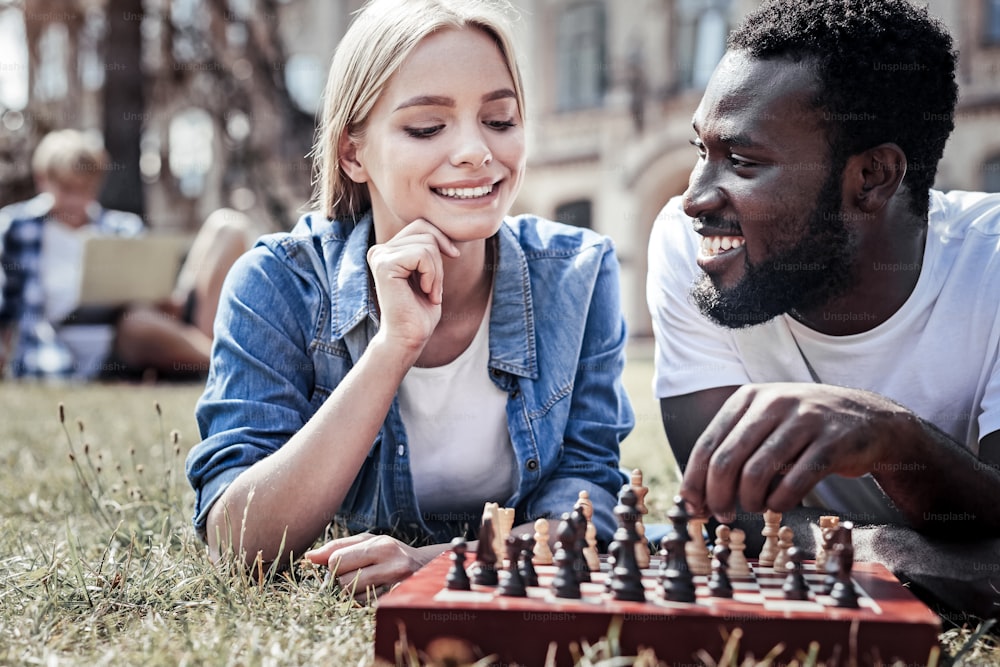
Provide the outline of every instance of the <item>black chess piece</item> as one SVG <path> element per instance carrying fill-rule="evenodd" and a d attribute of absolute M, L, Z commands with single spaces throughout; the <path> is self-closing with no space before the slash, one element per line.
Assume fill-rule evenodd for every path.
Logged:
<path fill-rule="evenodd" d="M 571 512 L 570 517 L 575 530 L 575 539 L 573 551 L 576 558 L 574 569 L 577 573 L 578 581 L 582 583 L 591 581 L 589 566 L 584 555 L 584 551 L 587 547 L 586 532 L 587 520 L 581 509 L 577 508 Z"/>
<path fill-rule="evenodd" d="M 688 531 L 688 523 L 690 516 L 686 509 L 683 498 L 676 496 L 674 506 L 668 512 L 668 517 L 673 525 L 661 542 L 661 552 L 664 556 L 661 566 L 661 578 L 665 599 L 677 602 L 694 602 L 696 598 L 694 580 L 688 565 L 685 547 L 690 538 Z"/>
<path fill-rule="evenodd" d="M 797 547 L 793 546 L 788 549 L 787 554 L 786 568 L 788 573 L 782 587 L 785 599 L 792 600 L 808 600 L 809 588 L 803 572 L 803 563 L 804 553 Z"/>
<path fill-rule="evenodd" d="M 708 585 L 711 596 L 723 598 L 733 598 L 733 590 L 731 582 L 728 576 L 728 560 L 730 555 L 730 551 L 729 547 L 721 543 L 717 543 L 713 550 L 714 557 L 712 563 L 712 573 Z"/>
<path fill-rule="evenodd" d="M 450 556 L 452 564 L 446 578 L 446 585 L 449 590 L 471 590 L 471 585 L 470 580 L 465 569 L 465 562 L 468 545 L 463 537 L 457 537 L 452 540 L 452 552 Z"/>
<path fill-rule="evenodd" d="M 576 530 L 572 524 L 568 514 L 564 514 L 558 526 L 557 533 L 558 543 L 553 559 L 557 569 L 551 585 L 552 591 L 556 597 L 563 598 L 580 599 L 581 595 L 580 583 L 575 568 L 576 555 L 572 552 L 575 542 Z"/>
<path fill-rule="evenodd" d="M 837 562 L 836 581 L 833 586 L 830 594 L 836 602 L 836 606 L 846 608 L 859 608 L 858 595 L 853 583 L 851 573 L 853 568 L 854 554 L 852 535 L 853 522 L 843 522 L 840 527 L 839 543 L 834 547 L 833 557 Z"/>
<path fill-rule="evenodd" d="M 505 542 L 505 549 L 509 567 L 503 571 L 503 577 L 497 592 L 502 596 L 515 597 L 527 597 L 526 588 L 519 569 L 519 558 L 522 548 L 520 539 L 515 535 L 509 535 Z"/>
<path fill-rule="evenodd" d="M 476 563 L 473 573 L 472 582 L 478 585 L 495 586 L 499 583 L 496 568 L 497 555 L 493 548 L 493 526 L 491 517 L 484 517 L 479 534 L 478 546 L 476 554 Z"/>
<path fill-rule="evenodd" d="M 614 512 L 620 524 L 614 535 L 614 551 L 611 552 L 615 560 L 615 564 L 610 573 L 612 594 L 617 600 L 645 601 L 645 593 L 642 581 L 642 573 L 635 556 L 635 545 L 640 539 L 636 530 L 636 524 L 640 516 L 637 506 L 638 499 L 633 489 L 627 485 L 623 487 L 619 504 L 615 507 Z"/>
<path fill-rule="evenodd" d="M 533 534 L 526 534 L 521 537 L 521 554 L 520 571 L 525 586 L 539 586 L 538 576 L 535 569 L 533 563 L 535 540 Z"/>

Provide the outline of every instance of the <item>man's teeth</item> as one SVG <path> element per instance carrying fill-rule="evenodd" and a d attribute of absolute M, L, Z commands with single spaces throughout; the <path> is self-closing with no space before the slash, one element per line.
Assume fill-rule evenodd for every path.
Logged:
<path fill-rule="evenodd" d="M 444 196 L 462 199 L 481 197 L 491 193 L 494 187 L 491 183 L 490 185 L 471 188 L 435 188 L 436 192 Z"/>
<path fill-rule="evenodd" d="M 742 236 L 707 236 L 702 238 L 701 245 L 701 251 L 704 256 L 714 256 L 731 249 L 736 249 L 744 245 L 745 241 Z"/>

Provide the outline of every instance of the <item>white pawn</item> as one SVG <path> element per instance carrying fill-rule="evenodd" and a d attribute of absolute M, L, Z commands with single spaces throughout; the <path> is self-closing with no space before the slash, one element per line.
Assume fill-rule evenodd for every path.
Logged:
<path fill-rule="evenodd" d="M 716 534 L 715 547 L 722 546 L 729 548 L 731 539 L 731 527 L 721 524 L 716 527 Z"/>
<path fill-rule="evenodd" d="M 636 508 L 639 514 L 635 527 L 638 539 L 634 547 L 639 568 L 648 568 L 650 561 L 650 553 L 648 541 L 645 535 L 644 516 L 649 512 L 644 500 L 650 490 L 643 482 L 643 472 L 637 468 L 632 471 L 630 479 L 630 486 L 637 497 Z"/>
<path fill-rule="evenodd" d="M 824 571 L 825 564 L 827 560 L 828 554 L 825 545 L 827 535 L 827 531 L 834 530 L 839 526 L 840 520 L 838 516 L 824 515 L 819 518 L 819 524 L 821 535 L 821 539 L 816 552 L 815 564 L 818 571 Z"/>
<path fill-rule="evenodd" d="M 693 575 L 708 575 L 711 571 L 711 563 L 703 531 L 704 527 L 707 522 L 705 518 L 692 517 L 688 523 L 688 531 L 691 539 L 685 545 L 685 551 L 689 569 Z"/>
<path fill-rule="evenodd" d="M 785 573 L 788 560 L 788 549 L 794 546 L 794 531 L 788 526 L 781 526 L 778 531 L 777 536 L 778 541 L 777 550 L 773 566 L 776 571 Z"/>
<path fill-rule="evenodd" d="M 728 564 L 728 572 L 729 576 L 749 576 L 751 573 L 745 554 L 745 532 L 741 529 L 735 528 L 730 531 L 730 547 L 731 553 Z"/>
<path fill-rule="evenodd" d="M 587 521 L 586 530 L 585 534 L 587 545 L 583 552 L 584 558 L 588 566 L 588 569 L 595 572 L 600 570 L 600 562 L 597 548 L 596 529 L 592 521 L 593 511 L 593 504 L 589 497 L 589 493 L 585 490 L 580 490 L 577 502 L 574 509 L 579 508 L 582 512 Z"/>
<path fill-rule="evenodd" d="M 532 561 L 533 565 L 548 565 L 553 563 L 553 555 L 549 543 L 549 523 L 547 519 L 539 518 L 534 522 L 534 532 L 535 543 Z"/>
<path fill-rule="evenodd" d="M 761 550 L 758 561 L 760 565 L 767 567 L 772 567 L 777 554 L 778 548 L 777 536 L 782 514 L 767 509 L 763 514 L 765 526 L 761 533 L 765 538 L 765 542 Z"/>

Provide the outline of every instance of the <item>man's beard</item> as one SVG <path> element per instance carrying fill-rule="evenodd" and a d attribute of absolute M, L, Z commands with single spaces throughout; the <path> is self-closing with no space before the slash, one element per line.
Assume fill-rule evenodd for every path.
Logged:
<path fill-rule="evenodd" d="M 730 328 L 742 328 L 762 323 L 792 310 L 804 311 L 821 306 L 845 292 L 853 284 L 852 261 L 856 242 L 846 225 L 841 210 L 841 188 L 837 170 L 832 170 L 817 198 L 817 205 L 800 240 L 791 247 L 779 250 L 762 264 L 751 264 L 744 251 L 745 273 L 739 283 L 732 287 L 719 289 L 704 272 L 691 290 L 693 301 L 705 315 L 720 325 Z M 734 226 L 720 220 L 718 227 Z"/>

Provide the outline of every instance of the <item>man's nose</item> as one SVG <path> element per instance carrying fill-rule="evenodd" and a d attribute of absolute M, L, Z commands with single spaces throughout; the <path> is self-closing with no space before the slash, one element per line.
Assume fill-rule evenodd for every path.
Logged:
<path fill-rule="evenodd" d="M 717 168 L 711 163 L 704 159 L 700 159 L 693 169 L 689 178 L 689 185 L 683 195 L 682 201 L 685 214 L 692 218 L 698 218 L 710 213 L 718 211 L 725 204 L 725 195 L 718 182 Z"/>

